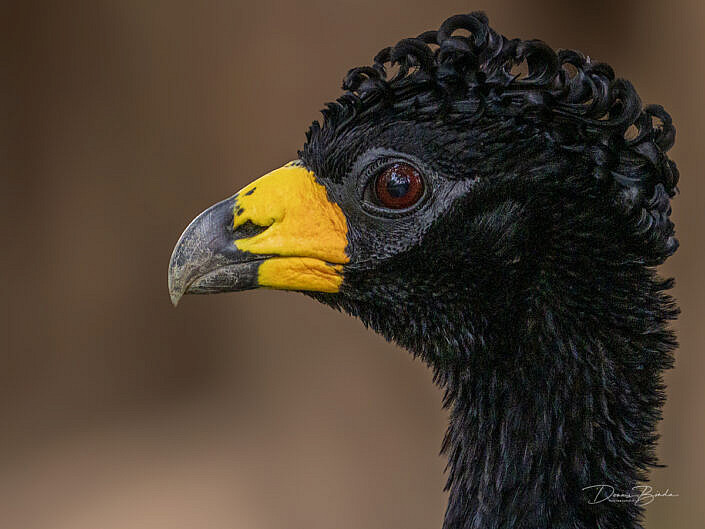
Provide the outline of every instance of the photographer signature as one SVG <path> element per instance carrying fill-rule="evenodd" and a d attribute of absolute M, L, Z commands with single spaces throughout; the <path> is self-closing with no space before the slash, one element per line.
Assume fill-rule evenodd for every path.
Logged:
<path fill-rule="evenodd" d="M 640 485 L 633 487 L 631 492 L 617 492 L 613 486 L 609 485 L 592 485 L 581 489 L 588 492 L 593 495 L 588 503 L 592 505 L 606 501 L 613 502 L 631 502 L 637 505 L 647 505 L 653 502 L 656 498 L 665 497 L 677 497 L 680 495 L 672 493 L 668 488 L 664 491 L 654 491 L 652 487 L 648 485 Z"/>

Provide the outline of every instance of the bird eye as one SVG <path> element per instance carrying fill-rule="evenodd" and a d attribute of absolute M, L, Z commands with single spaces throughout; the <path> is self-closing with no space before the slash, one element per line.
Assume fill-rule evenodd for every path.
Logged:
<path fill-rule="evenodd" d="M 390 209 L 406 209 L 416 204 L 423 195 L 424 191 L 424 185 L 423 180 L 419 172 L 412 166 L 406 163 L 399 162 L 388 166 L 379 173 L 374 182 L 374 186 L 376 197 L 381 205 Z"/>

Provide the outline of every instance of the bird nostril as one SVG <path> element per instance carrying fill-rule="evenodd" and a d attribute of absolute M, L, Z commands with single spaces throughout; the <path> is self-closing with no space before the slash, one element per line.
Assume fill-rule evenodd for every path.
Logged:
<path fill-rule="evenodd" d="M 253 237 L 261 233 L 266 230 L 270 226 L 261 226 L 253 223 L 252 221 L 248 220 L 233 230 L 234 239 L 236 240 L 248 238 Z"/>

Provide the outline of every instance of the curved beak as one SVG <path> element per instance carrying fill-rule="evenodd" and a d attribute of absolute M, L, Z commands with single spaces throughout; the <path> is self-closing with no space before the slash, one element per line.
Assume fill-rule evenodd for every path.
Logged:
<path fill-rule="evenodd" d="M 184 294 L 205 294 L 246 290 L 261 287 L 304 291 L 337 292 L 342 282 L 342 265 L 350 261 L 345 251 L 347 244 L 347 221 L 340 207 L 329 199 L 325 188 L 316 181 L 314 174 L 297 161 L 276 170 L 251 183 L 235 195 L 209 208 L 195 218 L 182 234 L 173 251 L 169 265 L 168 283 L 171 300 L 175 306 Z"/>

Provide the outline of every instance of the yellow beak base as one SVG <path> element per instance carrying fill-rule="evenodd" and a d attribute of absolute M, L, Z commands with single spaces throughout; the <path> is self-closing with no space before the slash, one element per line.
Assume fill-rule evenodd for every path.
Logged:
<path fill-rule="evenodd" d="M 315 180 L 314 174 L 296 162 L 292 162 L 251 183 L 237 194 L 233 225 L 234 230 L 248 222 L 268 228 L 254 237 L 235 240 L 235 245 L 239 250 L 254 254 L 277 255 L 261 263 L 258 272 L 258 285 L 269 288 L 329 292 L 337 292 L 342 282 L 342 265 L 350 260 L 344 251 L 347 244 L 347 225 L 345 217 L 339 206 L 328 199 L 326 189 Z"/>

